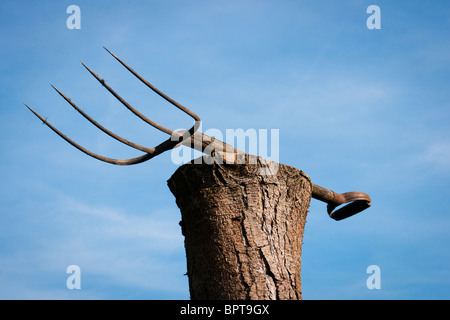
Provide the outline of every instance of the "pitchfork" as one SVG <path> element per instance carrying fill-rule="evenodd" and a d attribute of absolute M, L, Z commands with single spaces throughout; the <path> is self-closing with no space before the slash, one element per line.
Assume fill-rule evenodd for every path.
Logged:
<path fill-rule="evenodd" d="M 214 156 L 219 156 L 228 161 L 231 158 L 233 162 L 237 155 L 246 155 L 245 153 L 221 141 L 197 131 L 200 126 L 201 121 L 200 117 L 189 109 L 183 106 L 166 95 L 151 84 L 109 50 L 104 48 L 109 53 L 128 70 L 149 88 L 173 105 L 194 119 L 194 124 L 189 130 L 179 131 L 174 131 L 159 124 L 146 117 L 133 107 L 118 94 L 95 73 L 83 63 L 80 64 L 85 68 L 116 98 L 128 109 L 138 117 L 155 128 L 169 135 L 171 137 L 155 147 L 149 148 L 125 139 L 105 128 L 93 119 L 81 109 L 65 95 L 53 85 L 52 86 L 63 98 L 85 118 L 99 129 L 113 138 L 129 146 L 145 153 L 144 155 L 134 158 L 126 159 L 114 159 L 99 155 L 87 149 L 73 141 L 57 129 L 39 114 L 24 103 L 27 108 L 32 112 L 45 124 L 63 139 L 84 153 L 94 158 L 111 164 L 120 165 L 131 165 L 145 162 L 158 155 L 181 145 L 182 144 L 203 152 L 207 154 L 206 150 L 214 151 Z M 330 217 L 336 220 L 341 220 L 347 218 L 368 208 L 371 204 L 371 199 L 366 193 L 360 192 L 349 192 L 340 194 L 312 183 L 312 197 L 319 200 L 327 203 L 327 210 Z M 336 208 L 345 203 L 349 203 L 335 211 Z"/>

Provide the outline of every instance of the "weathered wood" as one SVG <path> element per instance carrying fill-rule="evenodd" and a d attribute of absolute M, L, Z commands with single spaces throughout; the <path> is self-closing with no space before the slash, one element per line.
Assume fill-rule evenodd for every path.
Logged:
<path fill-rule="evenodd" d="M 168 181 L 169 188 L 176 198 L 176 202 L 181 212 L 182 219 L 180 223 L 185 239 L 187 266 L 191 299 L 301 299 L 301 254 L 303 233 L 312 190 L 310 179 L 301 170 L 277 163 L 272 169 L 272 174 L 267 174 L 267 160 L 258 159 L 250 164 L 187 164 L 180 167 Z"/>

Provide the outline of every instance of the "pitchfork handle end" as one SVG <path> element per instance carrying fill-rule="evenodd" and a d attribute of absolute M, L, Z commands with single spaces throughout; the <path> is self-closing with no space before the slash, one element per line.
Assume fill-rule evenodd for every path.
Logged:
<path fill-rule="evenodd" d="M 312 196 L 316 199 L 326 202 L 328 204 L 327 209 L 329 216 L 335 220 L 342 220 L 354 215 L 370 207 L 371 205 L 371 200 L 370 196 L 363 192 L 350 192 L 339 194 L 333 191 L 319 186 L 315 184 L 312 184 Z M 337 207 L 344 204 L 347 204 L 335 211 L 334 211 Z"/>
<path fill-rule="evenodd" d="M 370 201 L 364 200 L 355 200 L 342 207 L 335 211 L 333 211 L 337 206 L 334 204 L 328 204 L 327 209 L 328 213 L 330 217 L 337 221 L 342 220 L 361 212 L 370 207 L 371 205 Z"/>

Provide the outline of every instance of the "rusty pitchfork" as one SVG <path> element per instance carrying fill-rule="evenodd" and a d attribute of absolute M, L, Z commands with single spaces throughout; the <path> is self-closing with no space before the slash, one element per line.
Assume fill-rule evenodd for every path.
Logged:
<path fill-rule="evenodd" d="M 188 130 L 175 132 L 153 121 L 142 114 L 134 108 L 101 79 L 98 75 L 81 62 L 82 66 L 88 70 L 104 87 L 128 109 L 138 117 L 155 128 L 170 135 L 171 137 L 155 147 L 150 147 L 142 146 L 126 139 L 112 132 L 101 125 L 93 119 L 81 109 L 65 95 L 53 85 L 52 86 L 67 102 L 85 118 L 99 129 L 113 138 L 146 154 L 135 158 L 125 159 L 114 159 L 103 156 L 90 151 L 69 138 L 52 125 L 38 113 L 24 103 L 27 108 L 57 134 L 73 146 L 89 156 L 108 163 L 118 165 L 131 165 L 145 162 L 158 155 L 181 145 L 185 145 L 208 154 L 207 150 L 211 150 L 215 152 L 215 156 L 221 156 L 224 160 L 235 159 L 236 155 L 245 155 L 245 153 L 221 141 L 197 131 L 200 126 L 201 120 L 199 116 L 187 108 L 172 99 L 151 84 L 109 50 L 104 47 L 106 51 L 149 88 L 170 103 L 194 119 L 194 125 Z M 349 192 L 340 194 L 312 183 L 312 197 L 319 200 L 327 203 L 327 211 L 330 217 L 336 220 L 341 220 L 367 209 L 371 204 L 371 199 L 366 193 L 360 192 Z M 348 204 L 334 211 L 339 206 L 348 202 Z"/>

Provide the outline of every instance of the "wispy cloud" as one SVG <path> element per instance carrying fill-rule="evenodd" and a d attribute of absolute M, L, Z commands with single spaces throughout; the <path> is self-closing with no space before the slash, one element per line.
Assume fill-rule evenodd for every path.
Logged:
<path fill-rule="evenodd" d="M 46 299 L 77 298 L 65 288 L 66 268 L 72 264 L 79 265 L 82 271 L 82 292 L 78 296 L 84 298 L 108 298 L 97 291 L 103 287 L 135 287 L 134 293 L 141 291 L 151 296 L 153 292 L 158 292 L 158 296 L 182 295 L 187 293 L 187 278 L 183 275 L 185 271 L 183 240 L 179 227 L 167 211 L 161 209 L 157 212 L 152 212 L 147 216 L 137 216 L 116 208 L 86 203 L 68 196 L 60 196 L 54 200 L 51 212 L 42 213 L 42 218 L 34 222 L 34 227 L 43 230 L 34 234 L 36 241 L 34 249 L 17 247 L 13 252 L 3 255 L 0 267 L 2 271 L 0 297 L 5 298 Z M 94 291 L 88 290 L 97 287 Z"/>
<path fill-rule="evenodd" d="M 437 172 L 441 172 L 450 173 L 450 140 L 439 140 L 437 141 L 431 141 L 428 145 L 424 146 L 422 151 L 416 155 L 414 161 L 416 165 L 425 166 L 432 171 Z"/>

